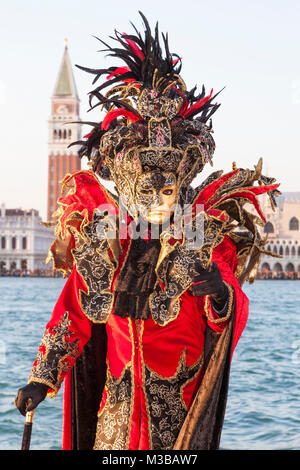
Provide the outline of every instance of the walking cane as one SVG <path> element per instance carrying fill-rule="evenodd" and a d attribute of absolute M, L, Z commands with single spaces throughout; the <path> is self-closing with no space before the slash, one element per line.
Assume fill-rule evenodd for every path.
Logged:
<path fill-rule="evenodd" d="M 23 435 L 22 444 L 21 450 L 29 450 L 30 446 L 31 434 L 32 430 L 32 426 L 33 420 L 34 410 L 33 410 L 26 413 L 25 420 Z"/>

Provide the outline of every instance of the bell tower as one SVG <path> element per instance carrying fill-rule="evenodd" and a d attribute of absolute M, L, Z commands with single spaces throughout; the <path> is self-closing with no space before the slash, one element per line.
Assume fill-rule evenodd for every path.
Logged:
<path fill-rule="evenodd" d="M 51 110 L 50 117 L 48 121 L 48 151 L 48 192 L 47 219 L 49 222 L 53 213 L 57 208 L 57 200 L 60 195 L 60 182 L 67 173 L 73 172 L 81 169 L 81 162 L 74 150 L 75 147 L 68 148 L 68 144 L 81 139 L 81 128 L 80 124 L 68 124 L 72 121 L 80 121 L 79 112 L 79 99 L 73 74 L 68 48 L 67 40 L 65 40 L 65 46 L 63 55 L 53 94 L 51 98 Z"/>

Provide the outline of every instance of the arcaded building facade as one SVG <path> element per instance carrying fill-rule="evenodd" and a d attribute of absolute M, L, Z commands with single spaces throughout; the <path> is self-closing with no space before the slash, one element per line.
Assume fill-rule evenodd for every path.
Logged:
<path fill-rule="evenodd" d="M 271 271 L 275 273 L 285 273 L 290 276 L 293 273 L 300 273 L 300 192 L 283 192 L 281 196 L 277 199 L 278 208 L 274 214 L 267 200 L 263 201 L 262 206 L 266 215 L 267 221 L 262 231 L 262 236 L 268 235 L 268 241 L 266 248 L 276 254 L 281 255 L 282 258 L 275 258 L 268 256 L 263 256 L 261 260 L 260 270 Z"/>

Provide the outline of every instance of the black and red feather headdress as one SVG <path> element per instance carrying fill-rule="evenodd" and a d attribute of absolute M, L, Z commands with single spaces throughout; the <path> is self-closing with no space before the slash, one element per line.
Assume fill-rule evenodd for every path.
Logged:
<path fill-rule="evenodd" d="M 146 171 L 157 166 L 160 171 L 164 169 L 164 159 L 176 154 L 172 171 L 180 175 L 181 180 L 188 184 L 203 167 L 206 162 L 211 162 L 215 147 L 211 125 L 206 124 L 220 105 L 213 102 L 215 96 L 212 89 L 207 96 L 204 85 L 200 94 L 196 95 L 196 87 L 189 91 L 180 75 L 182 64 L 181 58 L 176 54 L 171 53 L 169 47 L 168 34 L 160 36 L 157 23 L 153 34 L 145 16 L 140 12 L 144 26 L 144 37 L 133 24 L 134 34 L 130 35 L 116 31 L 112 39 L 117 43 L 115 48 L 97 38 L 105 47 L 104 52 L 115 59 L 121 60 L 123 64 L 106 68 L 94 69 L 76 65 L 81 69 L 95 76 L 93 82 L 94 85 L 104 78 L 89 94 L 90 111 L 100 106 L 105 115 L 101 122 L 82 122 L 92 126 L 92 130 L 85 136 L 85 140 L 75 142 L 71 145 L 80 145 L 79 156 L 90 159 L 92 169 L 105 178 L 114 179 L 114 161 L 117 153 L 124 149 L 130 149 L 130 155 L 133 156 L 132 148 L 153 148 L 149 141 L 149 122 L 155 120 L 161 124 L 150 130 L 164 136 L 155 147 L 156 152 L 160 151 L 161 159 L 155 158 L 149 167 L 149 151 L 147 155 L 147 164 L 141 158 L 141 168 Z"/>

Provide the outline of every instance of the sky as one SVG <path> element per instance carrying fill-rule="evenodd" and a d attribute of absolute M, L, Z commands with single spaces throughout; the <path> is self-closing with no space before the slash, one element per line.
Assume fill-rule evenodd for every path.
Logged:
<path fill-rule="evenodd" d="M 76 68 L 75 64 L 99 68 L 112 65 L 111 60 L 99 52 L 99 44 L 94 35 L 108 42 L 115 29 L 129 34 L 133 31 L 131 21 L 141 30 L 142 24 L 138 11 L 142 10 L 153 28 L 158 20 L 160 32 L 168 32 L 171 51 L 181 56 L 183 63 L 181 74 L 189 89 L 197 85 L 200 92 L 203 83 L 207 91 L 224 89 L 217 99 L 221 106 L 213 117 L 215 145 L 214 168 L 208 166 L 200 176 L 200 180 L 219 168 L 230 172 L 233 160 L 240 167 L 253 169 L 259 158 L 263 157 L 264 167 L 263 173 L 276 178 L 281 184 L 280 191 L 300 191 L 300 27 L 300 0 L 252 0 L 215 0 L 211 2 L 199 0 L 110 1 L 92 0 L 25 0 L 2 1 L 0 26 L 0 202 L 11 208 L 36 209 L 46 218 L 48 143 L 48 120 L 50 116 L 50 102 L 64 49 L 64 38 L 68 39 L 69 51 L 81 104 L 81 120 L 100 120 L 96 113 L 88 113 L 88 92 L 93 88 L 91 75 Z"/>

